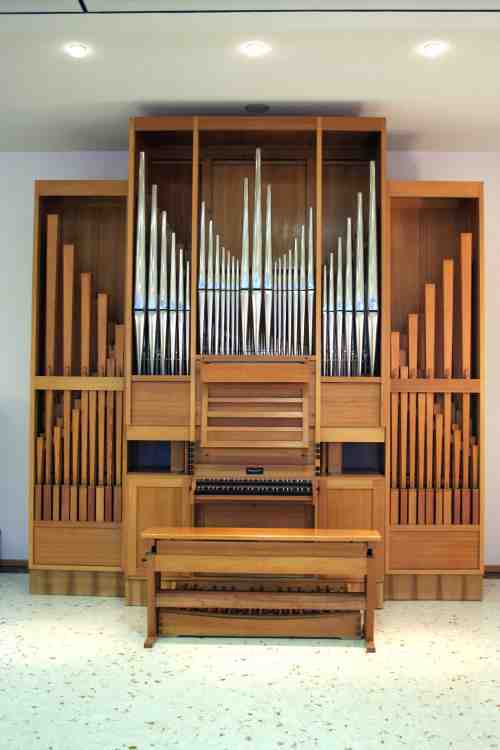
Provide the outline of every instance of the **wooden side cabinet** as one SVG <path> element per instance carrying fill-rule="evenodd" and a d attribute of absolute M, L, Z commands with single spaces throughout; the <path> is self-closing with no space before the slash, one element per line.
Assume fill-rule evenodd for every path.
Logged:
<path fill-rule="evenodd" d="M 179 475 L 137 473 L 139 474 L 128 474 L 126 492 L 126 529 L 124 556 L 124 568 L 127 576 L 144 578 L 146 574 L 146 567 L 143 561 L 146 549 L 145 543 L 141 539 L 142 530 L 152 526 L 193 526 L 193 512 L 191 486 L 191 477 Z"/>
<path fill-rule="evenodd" d="M 384 540 L 385 516 L 385 479 L 383 475 L 343 475 L 321 479 L 317 513 L 317 528 L 344 529 L 362 528 L 378 530 Z M 384 545 L 383 540 L 377 560 L 377 582 L 383 582 L 384 576 Z"/>

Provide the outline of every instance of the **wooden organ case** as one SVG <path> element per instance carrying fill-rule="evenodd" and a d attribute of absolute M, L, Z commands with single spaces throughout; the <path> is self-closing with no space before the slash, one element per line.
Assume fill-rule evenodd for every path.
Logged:
<path fill-rule="evenodd" d="M 128 604 L 146 603 L 147 547 L 140 534 L 149 527 L 375 529 L 383 535 L 377 559 L 377 602 L 390 598 L 480 598 L 481 592 L 483 517 L 481 509 L 482 470 L 480 353 L 473 350 L 467 376 L 458 375 L 459 360 L 448 382 L 406 375 L 403 348 L 412 359 L 414 336 L 403 328 L 409 312 L 422 314 L 416 288 L 427 271 L 434 282 L 433 247 L 460 257 L 460 233 L 472 233 L 471 337 L 481 329 L 482 192 L 479 185 L 460 183 L 437 207 L 439 188 L 397 185 L 387 191 L 385 120 L 373 118 L 313 117 L 157 117 L 130 120 L 128 191 L 123 183 L 42 183 L 36 207 L 35 236 L 31 481 L 30 485 L 31 591 L 47 593 L 95 593 L 125 595 Z M 413 393 L 435 393 L 432 415 L 449 393 L 468 394 L 460 439 L 470 458 L 459 472 L 460 522 L 418 514 L 418 428 L 413 439 Z M 68 244 L 102 246 L 116 261 L 101 272 L 96 253 L 77 270 L 93 272 L 91 325 L 97 325 L 96 350 L 65 368 L 63 332 L 74 317 L 75 347 L 86 334 L 84 295 L 79 280 L 72 309 L 69 305 L 70 266 L 61 261 L 56 274 L 46 259 L 49 246 L 48 213 L 59 215 L 58 253 Z M 256 345 L 253 321 L 253 249 L 257 152 L 261 171 L 262 303 Z M 422 447 L 427 463 L 440 454 L 441 417 L 429 420 Z M 324 592 L 361 593 L 363 579 L 325 579 Z M 215 267 L 216 235 L 227 273 L 208 279 L 210 221 Z M 244 279 L 245 188 L 248 194 L 249 284 Z M 266 294 L 270 288 L 282 302 L 282 316 L 272 306 L 268 338 Z M 56 370 L 51 371 L 41 353 L 55 335 Z M 284 578 L 276 586 L 311 591 L 311 581 Z M 156 212 L 157 258 L 151 263 L 151 217 Z M 302 262 L 301 226 L 305 228 L 306 267 L 303 280 L 296 264 Z M 45 300 L 52 293 L 64 313 L 54 319 Z M 159 268 L 157 298 L 148 291 L 152 266 Z M 244 295 L 248 295 L 248 339 L 242 342 Z M 272 245 L 271 286 L 266 287 L 265 253 Z M 418 274 L 407 274 L 407 254 L 418 258 Z M 458 422 L 456 408 L 450 428 L 450 462 Z M 256 583 L 242 578 L 227 583 L 239 591 Z M 138 236 L 142 231 L 146 253 L 138 268 Z M 272 221 L 267 225 L 268 185 L 272 186 Z M 424 475 L 423 491 L 444 489 L 443 476 L 428 489 Z M 95 215 L 84 212 L 92 199 L 102 207 Z M 416 516 L 406 497 L 416 489 Z M 166 263 L 168 285 L 161 289 L 161 268 Z M 400 331 L 397 364 L 394 355 L 396 330 Z M 195 584 L 217 590 L 221 581 Z M 441 357 L 441 333 L 436 333 L 437 358 Z M 215 320 L 215 295 L 219 293 L 219 317 Z M 407 394 L 409 428 L 404 429 Z M 239 340 L 235 342 L 234 320 L 238 320 Z M 454 292 L 459 295 L 457 264 Z"/>
<path fill-rule="evenodd" d="M 189 366 L 181 374 L 137 374 L 148 367 L 148 355 L 138 357 L 137 326 L 134 309 L 126 321 L 129 393 L 126 405 L 127 441 L 167 441 L 184 463 L 182 471 L 156 474 L 127 470 L 126 586 L 129 602 L 143 602 L 145 594 L 142 529 L 160 524 L 213 527 L 306 528 L 372 528 L 384 532 L 385 395 L 381 372 L 386 355 L 383 345 L 382 264 L 385 150 L 385 121 L 341 118 L 199 118 L 138 119 L 132 122 L 130 145 L 130 187 L 127 297 L 132 299 L 137 242 L 137 210 L 142 168 L 145 172 L 146 203 L 151 200 L 153 183 L 158 185 L 158 211 L 166 211 L 169 227 L 187 251 L 191 275 Z M 378 237 L 377 252 L 380 310 L 374 373 L 364 364 L 362 374 L 329 371 L 322 352 L 322 270 L 350 215 L 355 227 L 358 192 L 363 194 L 364 243 L 367 239 L 371 161 L 374 169 Z M 272 247 L 273 290 L 281 289 L 275 273 L 282 261 L 301 307 L 309 290 L 313 304 L 307 299 L 305 321 L 294 307 L 290 320 L 279 324 L 273 307 L 271 341 L 267 341 L 264 277 L 259 345 L 256 341 L 253 315 L 256 160 L 257 150 L 261 160 L 262 273 L 268 241 Z M 239 340 L 235 346 L 230 316 L 209 343 L 206 330 L 218 329 L 215 317 L 216 278 L 208 279 L 210 230 L 213 234 L 214 252 L 229 253 L 228 268 L 235 264 L 238 295 Z M 325 579 L 325 591 L 362 592 L 363 579 Z M 305 233 L 307 283 L 294 283 L 296 259 L 302 260 L 301 224 Z M 245 191 L 248 196 L 247 212 L 250 282 L 245 285 Z M 378 600 L 383 601 L 384 557 L 381 549 L 378 565 Z M 281 579 L 276 586 L 312 588 L 306 577 L 302 581 Z M 215 309 L 209 323 L 201 330 L 200 305 L 207 318 L 209 304 Z M 272 222 L 267 223 L 268 185 L 272 187 Z M 244 342 L 245 292 L 248 297 L 248 340 Z M 257 584 L 243 579 L 229 583 L 239 588 Z M 221 296 L 231 291 L 231 276 Z M 223 584 L 198 582 L 198 587 Z"/>

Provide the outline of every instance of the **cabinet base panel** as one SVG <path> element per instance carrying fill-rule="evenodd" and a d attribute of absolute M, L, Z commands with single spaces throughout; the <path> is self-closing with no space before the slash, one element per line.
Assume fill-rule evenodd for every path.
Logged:
<path fill-rule="evenodd" d="M 83 596 L 124 597 L 124 577 L 122 572 L 90 571 L 44 570 L 36 570 L 29 571 L 29 589 L 31 594 Z"/>
<path fill-rule="evenodd" d="M 482 599 L 483 591 L 483 579 L 481 575 L 444 574 L 394 574 L 385 576 L 385 600 L 404 600 L 478 601 Z"/>
<path fill-rule="evenodd" d="M 290 616 L 260 616 L 230 615 L 164 610 L 159 610 L 159 635 L 170 636 L 280 637 L 318 637 L 358 639 L 362 637 L 361 612 L 336 612 L 329 614 Z"/>

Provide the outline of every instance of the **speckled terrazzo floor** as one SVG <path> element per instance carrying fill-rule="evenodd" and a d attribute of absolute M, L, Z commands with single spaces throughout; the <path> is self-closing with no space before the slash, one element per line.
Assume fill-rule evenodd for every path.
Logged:
<path fill-rule="evenodd" d="M 152 748 L 192 750 L 255 748 L 274 750 L 361 750 L 402 748 L 479 750 L 500 747 L 500 580 L 488 580 L 483 603 L 386 603 L 386 608 L 377 614 L 377 654 L 367 656 L 361 643 L 334 641 L 163 639 L 150 652 L 143 649 L 145 609 L 125 607 L 120 599 L 29 596 L 25 574 L 1 574 L 0 583 L 0 750 L 148 750 Z"/>

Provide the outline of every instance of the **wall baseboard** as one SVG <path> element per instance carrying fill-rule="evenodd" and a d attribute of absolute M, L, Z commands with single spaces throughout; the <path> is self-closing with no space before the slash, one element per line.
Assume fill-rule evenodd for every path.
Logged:
<path fill-rule="evenodd" d="M 5 572 L 17 572 L 28 573 L 28 560 L 17 560 L 5 559 L 0 561 L 0 573 Z"/>
<path fill-rule="evenodd" d="M 500 565 L 485 565 L 485 576 L 492 577 L 500 577 Z"/>

